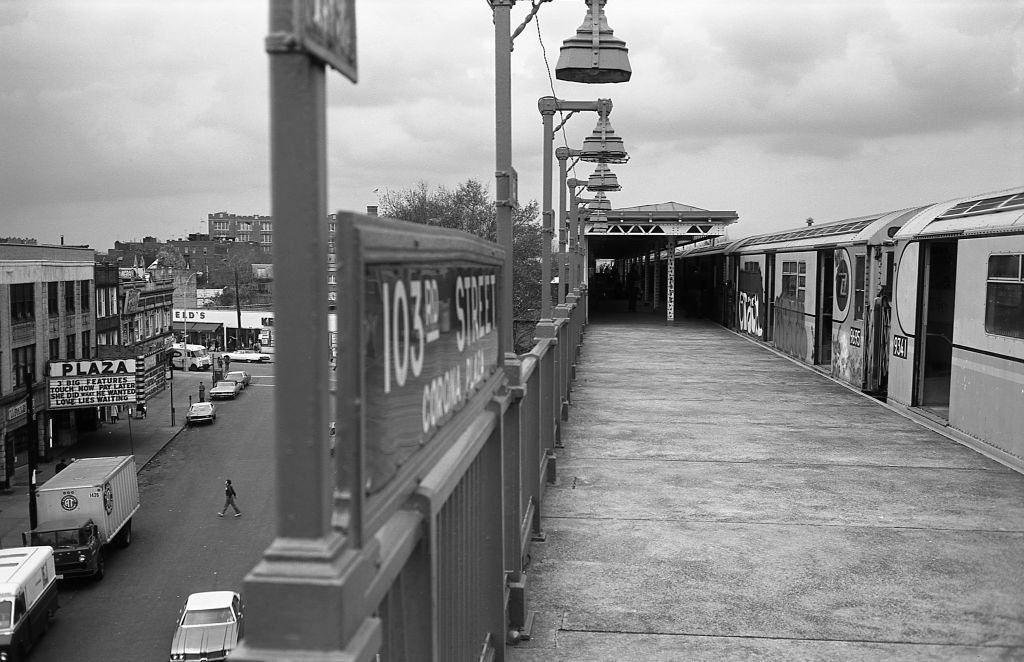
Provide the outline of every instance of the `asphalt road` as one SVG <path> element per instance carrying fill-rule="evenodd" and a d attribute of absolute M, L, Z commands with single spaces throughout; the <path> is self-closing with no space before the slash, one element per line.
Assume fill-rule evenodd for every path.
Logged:
<path fill-rule="evenodd" d="M 273 458 L 273 366 L 233 364 L 232 369 L 245 369 L 253 375 L 252 383 L 236 400 L 218 402 L 216 423 L 183 431 L 140 473 L 141 508 L 133 523 L 133 542 L 127 549 L 116 549 L 107 559 L 106 577 L 102 581 L 76 580 L 60 584 L 60 609 L 49 633 L 41 639 L 29 658 L 34 662 L 107 662 L 113 660 L 168 661 L 169 647 L 180 607 L 189 593 L 210 590 L 241 590 L 243 579 L 272 540 L 274 511 Z M 235 485 L 243 517 L 216 516 L 223 503 L 223 483 L 229 477 Z"/>

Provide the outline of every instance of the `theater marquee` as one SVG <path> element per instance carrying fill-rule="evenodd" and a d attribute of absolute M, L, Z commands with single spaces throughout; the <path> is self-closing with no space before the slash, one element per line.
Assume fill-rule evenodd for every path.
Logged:
<path fill-rule="evenodd" d="M 49 410 L 80 408 L 78 407 L 130 404 L 137 402 L 138 397 L 137 359 L 111 359 L 106 360 L 56 361 L 48 363 L 48 384 Z"/>

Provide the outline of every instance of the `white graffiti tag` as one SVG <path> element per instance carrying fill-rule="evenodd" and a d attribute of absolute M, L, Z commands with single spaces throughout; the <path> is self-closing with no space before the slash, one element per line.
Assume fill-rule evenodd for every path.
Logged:
<path fill-rule="evenodd" d="M 759 309 L 759 298 L 755 295 L 740 291 L 739 294 L 739 327 L 741 331 L 757 336 L 761 336 L 763 332 L 760 322 Z"/>

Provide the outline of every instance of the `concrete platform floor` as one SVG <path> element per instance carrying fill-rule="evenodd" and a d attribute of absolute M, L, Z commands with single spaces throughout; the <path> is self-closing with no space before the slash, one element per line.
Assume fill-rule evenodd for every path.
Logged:
<path fill-rule="evenodd" d="M 547 542 L 533 544 L 527 578 L 528 608 L 537 612 L 531 639 L 506 650 L 511 662 L 738 660 L 1024 660 L 1024 477 L 810 370 L 710 323 L 683 319 L 671 327 L 650 314 L 594 317 L 588 328 L 557 463 L 558 484 L 548 488 L 541 514 Z"/>

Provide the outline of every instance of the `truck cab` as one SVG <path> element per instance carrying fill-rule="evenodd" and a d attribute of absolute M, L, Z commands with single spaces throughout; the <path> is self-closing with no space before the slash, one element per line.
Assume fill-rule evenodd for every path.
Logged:
<path fill-rule="evenodd" d="M 48 546 L 54 548 L 54 559 L 57 575 L 62 578 L 89 576 L 99 579 L 103 577 L 105 567 L 97 525 L 90 519 L 84 522 L 73 521 L 42 522 L 36 529 L 26 534 L 25 544 L 33 546 Z"/>

